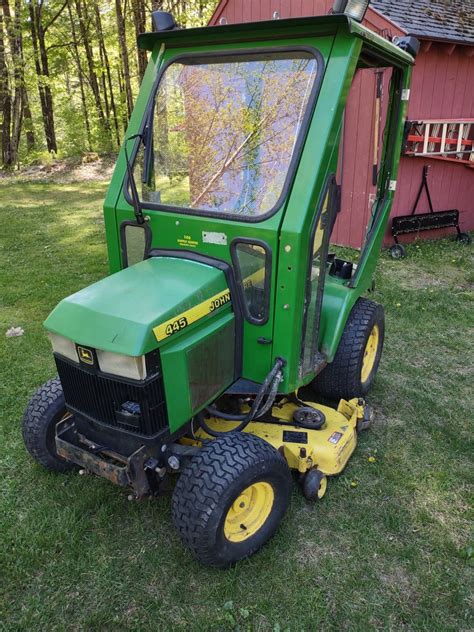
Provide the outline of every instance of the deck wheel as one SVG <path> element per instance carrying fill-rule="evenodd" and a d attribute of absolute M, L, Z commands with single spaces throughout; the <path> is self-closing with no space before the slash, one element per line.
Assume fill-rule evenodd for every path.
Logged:
<path fill-rule="evenodd" d="M 324 496 L 327 490 L 327 478 L 322 471 L 316 468 L 311 468 L 306 474 L 303 479 L 303 493 L 306 499 L 310 501 L 321 500 Z"/>

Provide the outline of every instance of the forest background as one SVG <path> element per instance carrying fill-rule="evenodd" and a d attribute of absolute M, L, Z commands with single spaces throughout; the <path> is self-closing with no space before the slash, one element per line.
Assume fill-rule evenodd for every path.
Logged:
<path fill-rule="evenodd" d="M 35 163 L 47 163 L 60 158 L 115 152 L 121 144 L 137 92 L 147 64 L 147 52 L 137 48 L 136 37 L 140 33 L 151 29 L 151 11 L 156 10 L 171 11 L 181 27 L 205 25 L 217 4 L 217 0 L 79 0 L 0 0 L 0 120 L 1 142 L 0 169 L 11 170 Z"/>

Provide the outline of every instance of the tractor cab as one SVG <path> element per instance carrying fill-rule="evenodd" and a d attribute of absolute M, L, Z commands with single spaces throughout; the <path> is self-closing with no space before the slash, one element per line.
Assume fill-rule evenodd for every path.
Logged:
<path fill-rule="evenodd" d="M 62 471 L 76 465 L 132 489 L 134 498 L 157 492 L 169 472 L 181 473 L 173 495 L 173 518 L 182 538 L 204 563 L 224 567 L 250 554 L 269 538 L 287 507 L 290 468 L 299 472 L 307 499 L 323 497 L 328 476 L 341 472 L 355 448 L 357 432 L 370 424 L 370 411 L 363 401 L 377 372 L 384 336 L 383 308 L 362 296 L 369 289 L 394 195 L 413 56 L 417 43 L 410 38 L 394 45 L 345 15 L 179 30 L 168 14 L 154 13 L 155 31 L 139 36 L 138 45 L 149 52 L 149 62 L 105 201 L 104 212 L 111 275 L 63 300 L 44 322 L 52 342 L 58 373 L 31 402 L 24 419 L 24 437 L 29 450 L 44 466 Z M 390 94 L 375 202 L 358 266 L 329 254 L 330 237 L 340 208 L 339 146 L 348 91 L 358 69 L 391 67 Z M 308 384 L 335 407 L 301 400 L 297 389 Z"/>

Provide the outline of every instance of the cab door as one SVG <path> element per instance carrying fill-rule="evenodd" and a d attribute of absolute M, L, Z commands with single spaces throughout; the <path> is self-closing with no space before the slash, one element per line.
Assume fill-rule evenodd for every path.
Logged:
<path fill-rule="evenodd" d="M 326 362 L 326 358 L 320 351 L 318 346 L 321 316 L 321 312 L 325 278 L 329 264 L 328 259 L 329 242 L 337 211 L 340 191 L 333 173 L 327 180 L 312 224 L 304 306 L 303 329 L 300 361 L 299 368 L 299 378 L 302 379 L 310 373 L 317 372 L 323 368 Z"/>

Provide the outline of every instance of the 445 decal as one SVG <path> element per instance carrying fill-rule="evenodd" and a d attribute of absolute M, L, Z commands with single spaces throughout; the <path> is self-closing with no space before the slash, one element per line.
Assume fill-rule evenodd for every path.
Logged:
<path fill-rule="evenodd" d="M 189 323 L 186 317 L 183 316 L 169 323 L 166 327 L 166 335 L 169 336 L 180 331 L 186 327 Z"/>
<path fill-rule="evenodd" d="M 165 322 L 153 328 L 153 331 L 158 342 L 159 342 L 181 331 L 188 326 L 209 314 L 214 312 L 230 302 L 232 298 L 228 289 L 219 293 Z"/>

